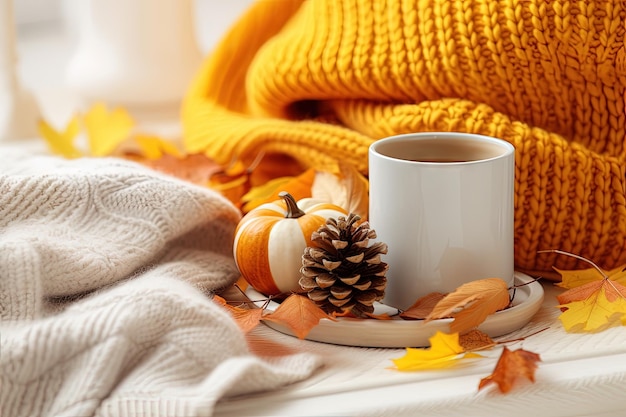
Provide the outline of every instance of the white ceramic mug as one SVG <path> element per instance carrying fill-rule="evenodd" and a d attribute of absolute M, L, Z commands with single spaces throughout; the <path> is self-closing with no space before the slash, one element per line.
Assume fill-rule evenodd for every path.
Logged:
<path fill-rule="evenodd" d="M 389 265 L 384 303 L 405 310 L 420 297 L 431 292 L 450 292 L 464 283 L 477 279 L 499 277 L 512 286 L 514 278 L 513 243 L 514 189 L 514 148 L 510 143 L 491 137 L 462 133 L 417 133 L 388 137 L 374 142 L 369 149 L 369 175 L 370 187 L 369 220 L 380 241 L 387 243 L 388 253 L 385 260 Z"/>

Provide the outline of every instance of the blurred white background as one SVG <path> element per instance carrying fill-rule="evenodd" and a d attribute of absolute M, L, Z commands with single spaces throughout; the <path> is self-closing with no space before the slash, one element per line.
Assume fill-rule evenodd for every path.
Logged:
<path fill-rule="evenodd" d="M 81 18 L 85 15 L 84 8 L 88 0 L 13 0 L 17 46 L 17 73 L 19 81 L 24 88 L 32 92 L 39 103 L 44 117 L 58 125 L 64 124 L 75 110 L 76 102 L 68 97 L 67 80 L 68 64 L 76 50 L 78 39 L 77 29 Z M 194 0 L 194 30 L 199 47 L 203 55 L 207 54 L 225 32 L 234 22 L 255 0 Z"/>
<path fill-rule="evenodd" d="M 45 30 L 55 26 L 61 26 L 66 30 L 71 29 L 80 15 L 79 10 L 89 0 L 13 0 L 18 34 L 27 37 L 29 32 Z M 208 50 L 232 23 L 254 0 L 194 0 L 196 11 L 196 29 L 199 41 L 204 50 Z"/>

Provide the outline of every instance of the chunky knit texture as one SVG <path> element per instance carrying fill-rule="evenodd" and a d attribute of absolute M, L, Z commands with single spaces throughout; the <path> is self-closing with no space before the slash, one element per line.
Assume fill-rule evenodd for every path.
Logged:
<path fill-rule="evenodd" d="M 222 197 L 208 190 L 152 172 L 137 165 L 111 159 L 84 159 L 68 161 L 52 157 L 31 155 L 0 148 L 0 415 L 9 417 L 60 416 L 209 416 L 219 398 L 276 388 L 309 376 L 320 363 L 314 355 L 300 354 L 263 359 L 251 354 L 242 332 L 226 311 L 211 300 L 208 293 L 229 285 L 239 277 L 231 253 L 234 232 L 240 213 Z"/>
<path fill-rule="evenodd" d="M 331 167 L 338 161 L 347 161 L 367 174 L 367 148 L 374 140 L 394 134 L 425 131 L 461 131 L 495 136 L 511 142 L 516 148 L 515 257 L 517 269 L 548 275 L 553 264 L 565 269 L 582 266 L 574 259 L 550 254 L 538 254 L 537 250 L 560 249 L 588 257 L 607 269 L 626 262 L 625 140 L 626 34 L 626 3 L 622 0 L 594 0 L 573 2 L 569 0 L 415 0 L 327 0 L 291 1 L 258 1 L 241 18 L 205 62 L 188 93 L 183 111 L 186 147 L 192 151 L 204 151 L 225 164 L 236 156 L 248 161 L 261 151 L 288 154 L 303 166 Z"/>

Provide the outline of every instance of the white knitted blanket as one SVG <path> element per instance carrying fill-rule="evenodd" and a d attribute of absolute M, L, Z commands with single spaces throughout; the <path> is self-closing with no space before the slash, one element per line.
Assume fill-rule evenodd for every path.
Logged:
<path fill-rule="evenodd" d="M 317 357 L 305 354 L 260 359 L 249 352 L 245 339 L 230 316 L 210 298 L 210 292 L 227 286 L 239 277 L 231 256 L 233 232 L 240 215 L 235 208 L 217 194 L 118 159 L 81 159 L 69 161 L 44 155 L 27 155 L 13 148 L 0 149 L 0 415 L 4 417 L 33 416 L 208 416 L 220 398 L 279 387 L 308 377 L 320 364 Z"/>

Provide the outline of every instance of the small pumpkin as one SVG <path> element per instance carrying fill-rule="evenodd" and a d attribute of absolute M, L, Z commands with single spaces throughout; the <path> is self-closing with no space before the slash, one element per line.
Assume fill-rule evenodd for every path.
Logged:
<path fill-rule="evenodd" d="M 306 247 L 311 245 L 311 235 L 331 217 L 347 216 L 347 212 L 342 207 L 310 198 L 301 199 L 297 202 L 287 191 L 279 194 L 281 200 L 264 204 L 250 211 L 241 219 L 236 230 L 233 251 L 234 257 L 240 272 L 246 281 L 258 291 L 266 295 L 276 295 L 281 293 L 302 291 L 299 284 L 302 255 Z"/>

